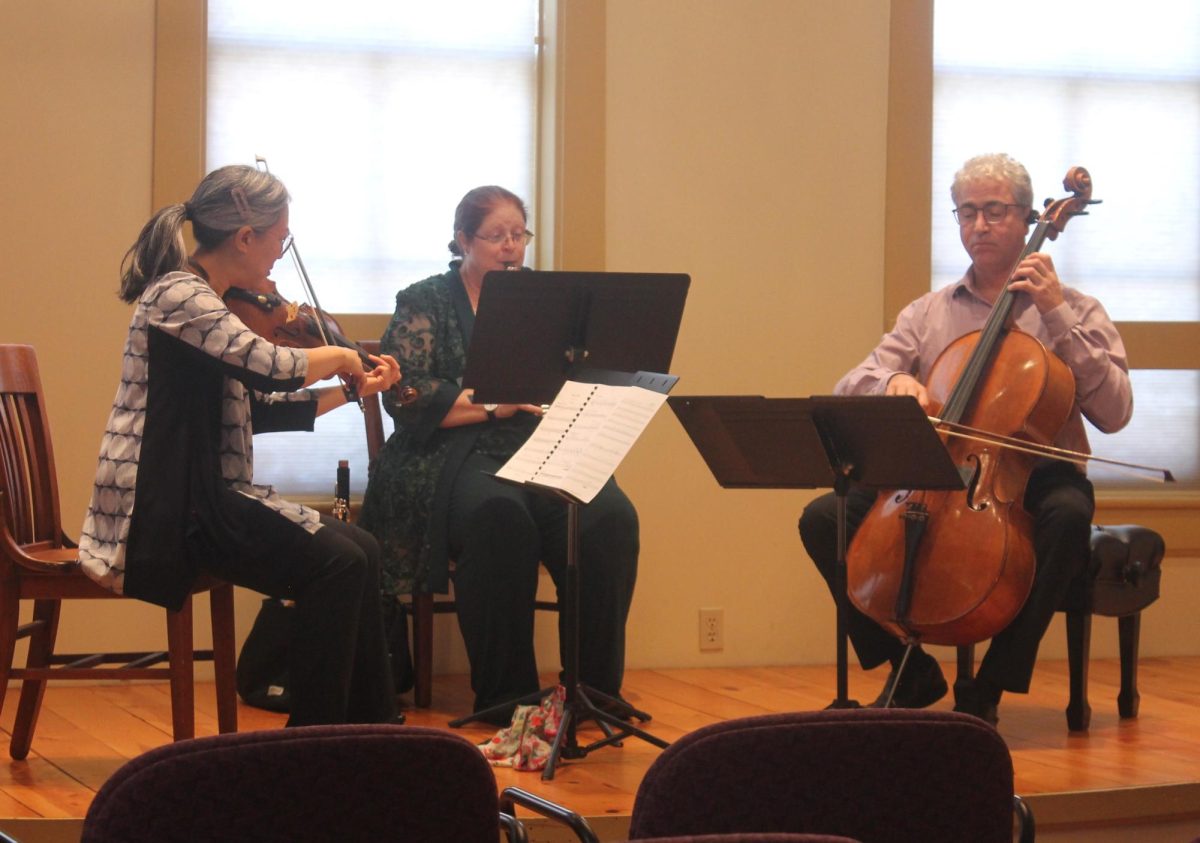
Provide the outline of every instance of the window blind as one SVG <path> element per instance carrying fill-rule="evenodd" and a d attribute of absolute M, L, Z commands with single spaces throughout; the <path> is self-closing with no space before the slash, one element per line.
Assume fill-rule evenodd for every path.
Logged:
<path fill-rule="evenodd" d="M 1127 3 L 1065 0 L 1051 4 L 1015 0 L 1000 12 L 971 3 L 935 3 L 932 252 L 934 290 L 957 281 L 969 263 L 951 215 L 950 182 L 965 159 L 982 152 L 1008 152 L 1029 169 L 1037 200 L 1066 196 L 1061 182 L 1070 166 L 1084 165 L 1092 175 L 1095 198 L 1104 200 L 1086 216 L 1072 219 L 1059 239 L 1045 246 L 1063 282 L 1098 298 L 1115 321 L 1200 321 L 1200 224 L 1194 209 L 1200 175 L 1200 5 L 1188 0 L 1145 0 L 1133 13 Z M 1200 450 L 1200 384 L 1194 369 L 1134 370 L 1135 417 L 1127 429 L 1110 437 L 1089 429 L 1093 450 L 1116 459 L 1167 466 L 1188 486 L 1200 483 L 1197 461 Z M 1131 476 L 1096 465 L 1088 471 L 1101 486 L 1140 486 Z"/>
<path fill-rule="evenodd" d="M 398 289 L 446 268 L 455 206 L 468 189 L 484 184 L 501 184 L 528 200 L 535 196 L 540 7 L 538 0 L 451 0 L 435 3 L 406 0 L 344 0 L 336 4 L 279 0 L 208 0 L 207 169 L 263 158 L 291 192 L 290 226 L 323 310 L 333 313 L 390 313 Z M 351 459 L 352 489 L 361 491 L 366 481 L 366 459 L 361 414 L 345 407 L 317 419 L 317 433 L 271 434 L 255 437 L 255 478 L 294 495 L 330 495 L 338 459 Z M 286 298 L 305 300 L 292 262 L 284 258 L 272 274 Z M 530 229 L 537 230 L 536 208 L 531 207 Z"/>

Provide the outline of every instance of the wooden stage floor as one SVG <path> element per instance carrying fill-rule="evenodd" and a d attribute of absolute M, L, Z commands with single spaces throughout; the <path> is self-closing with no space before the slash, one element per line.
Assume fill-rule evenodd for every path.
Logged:
<path fill-rule="evenodd" d="M 1039 663 L 1030 696 L 1007 695 L 1001 704 L 999 730 L 1013 753 L 1017 792 L 1029 799 L 1038 822 L 1039 839 L 1059 831 L 1166 822 L 1200 836 L 1200 657 L 1142 659 L 1140 666 L 1141 715 L 1135 720 L 1120 721 L 1115 710 L 1120 668 L 1115 660 L 1093 660 L 1090 675 L 1091 729 L 1076 735 L 1066 729 L 1067 671 L 1065 660 Z M 0 764 L 0 827 L 29 840 L 77 840 L 78 825 L 98 787 L 127 759 L 170 740 L 170 715 L 165 683 L 85 685 L 62 682 L 50 684 L 29 759 Z M 834 697 L 835 668 L 824 666 L 638 670 L 627 673 L 625 696 L 654 717 L 644 728 L 669 742 L 704 724 L 734 717 L 823 707 Z M 543 783 L 539 774 L 497 769 L 498 786 L 518 785 L 585 814 L 605 840 L 622 838 L 639 781 L 660 750 L 638 739 L 628 739 L 623 746 L 600 748 L 586 758 L 562 763 L 553 781 Z M 441 727 L 470 707 L 466 676 L 435 676 L 434 709 L 408 711 L 409 723 Z M 197 731 L 201 736 L 217 732 L 211 684 L 197 687 Z M 850 695 L 864 702 L 874 698 L 883 680 L 883 670 L 866 674 L 853 667 L 850 674 Z M 238 725 L 241 731 L 280 726 L 285 717 L 241 706 Z M 455 731 L 478 743 L 492 736 L 495 728 L 472 726 Z M 3 731 L 10 731 L 16 695 L 11 693 L 0 722 Z M 52 826 L 37 819 L 59 820 L 60 836 L 35 833 Z M 600 734 L 589 727 L 580 731 L 581 744 Z M 1139 840 L 1164 839 L 1191 840 L 1191 836 L 1161 838 L 1139 834 Z M 935 707 L 951 708 L 950 695 Z M 953 664 L 942 662 L 949 679 Z"/>

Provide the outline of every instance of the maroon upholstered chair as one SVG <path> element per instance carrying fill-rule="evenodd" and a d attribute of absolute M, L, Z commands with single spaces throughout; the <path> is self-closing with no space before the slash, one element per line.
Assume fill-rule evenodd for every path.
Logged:
<path fill-rule="evenodd" d="M 776 832 L 770 833 L 691 835 L 644 839 L 638 843 L 860 843 L 850 838 L 834 835 Z"/>
<path fill-rule="evenodd" d="M 515 817 L 515 807 L 519 805 L 568 827 L 582 843 L 600 843 L 599 838 L 585 819 L 575 811 L 517 787 L 507 787 L 502 792 L 500 798 L 501 811 Z M 640 838 L 638 843 L 862 843 L 854 839 L 839 835 L 801 833 L 776 831 L 768 832 L 717 834 L 690 834 L 679 836 Z"/>
<path fill-rule="evenodd" d="M 1022 841 L 1033 840 L 1033 822 L 1026 806 L 1013 792 L 1013 770 L 1008 749 L 996 730 L 976 718 L 952 712 L 896 709 L 859 709 L 788 713 L 732 720 L 704 727 L 681 738 L 664 751 L 649 768 L 637 792 L 631 818 L 630 839 L 642 840 L 673 835 L 786 831 L 843 835 L 869 843 L 1011 842 L 1016 804 Z"/>
<path fill-rule="evenodd" d="M 523 827 L 499 813 L 495 776 L 477 748 L 467 740 L 438 729 L 386 725 L 341 725 L 303 727 L 213 736 L 165 745 L 126 762 L 101 788 L 85 816 L 81 843 L 153 843 L 251 840 L 261 843 L 293 843 L 297 841 L 427 841 L 434 843 L 496 843 L 503 824 L 511 840 L 525 840 Z"/>

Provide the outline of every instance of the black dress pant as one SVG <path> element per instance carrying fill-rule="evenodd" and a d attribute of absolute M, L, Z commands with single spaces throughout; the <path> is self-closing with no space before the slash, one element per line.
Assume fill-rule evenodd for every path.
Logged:
<path fill-rule="evenodd" d="M 1094 507 L 1093 484 L 1070 464 L 1059 462 L 1041 466 L 1030 474 L 1023 505 L 1034 517 L 1034 542 L 1036 570 L 1030 594 L 1014 620 L 993 638 L 976 677 L 1003 690 L 1027 693 L 1041 640 L 1072 580 L 1085 569 L 1089 556 L 1089 536 Z M 836 499 L 831 492 L 812 501 L 800 517 L 799 530 L 803 544 L 833 593 L 837 552 Z M 888 661 L 897 662 L 905 647 L 901 641 L 849 604 L 847 633 L 864 670 Z M 854 488 L 847 496 L 847 529 L 849 542 L 874 501 L 875 493 Z"/>
<path fill-rule="evenodd" d="M 539 565 L 546 566 L 563 601 L 567 558 L 567 505 L 561 500 L 501 482 L 489 476 L 501 467 L 502 461 L 475 453 L 467 458 L 453 484 L 448 518 L 451 554 L 455 560 L 454 586 L 457 615 L 469 659 L 476 712 L 538 691 L 540 685 L 534 650 L 534 617 Z M 639 547 L 638 517 L 633 506 L 611 477 L 596 498 L 579 509 L 580 554 L 579 565 L 579 680 L 614 698 L 619 694 L 624 672 L 625 626 L 635 585 Z M 564 659 L 569 642 L 561 611 L 559 629 L 560 657 Z"/>
<path fill-rule="evenodd" d="M 257 592 L 295 601 L 295 619 L 289 667 L 291 706 L 288 726 L 347 723 L 388 723 L 396 717 L 396 701 L 383 622 L 379 578 L 380 552 L 374 536 L 352 525 L 323 516 L 323 528 L 312 534 L 265 506 L 246 498 L 239 515 L 250 537 L 237 552 L 218 552 L 200 530 L 189 535 L 189 549 L 201 563 L 201 567 L 215 576 Z"/>

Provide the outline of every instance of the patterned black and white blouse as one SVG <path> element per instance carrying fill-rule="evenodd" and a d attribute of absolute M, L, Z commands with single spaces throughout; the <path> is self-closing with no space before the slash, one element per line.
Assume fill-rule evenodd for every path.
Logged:
<path fill-rule="evenodd" d="M 124 351 L 122 376 L 101 445 L 94 489 L 79 542 L 79 559 L 84 572 L 108 589 L 170 607 L 180 606 L 196 575 L 196 561 L 185 552 L 185 537 L 198 527 L 217 534 L 217 545 L 237 537 L 236 509 L 227 502 L 231 493 L 254 499 L 310 533 L 321 528 L 317 511 L 282 499 L 271 487 L 253 485 L 253 431 L 311 429 L 316 415 L 316 394 L 302 387 L 309 365 L 304 351 L 273 345 L 247 328 L 203 279 L 185 272 L 171 272 L 150 283 L 137 304 Z"/>

